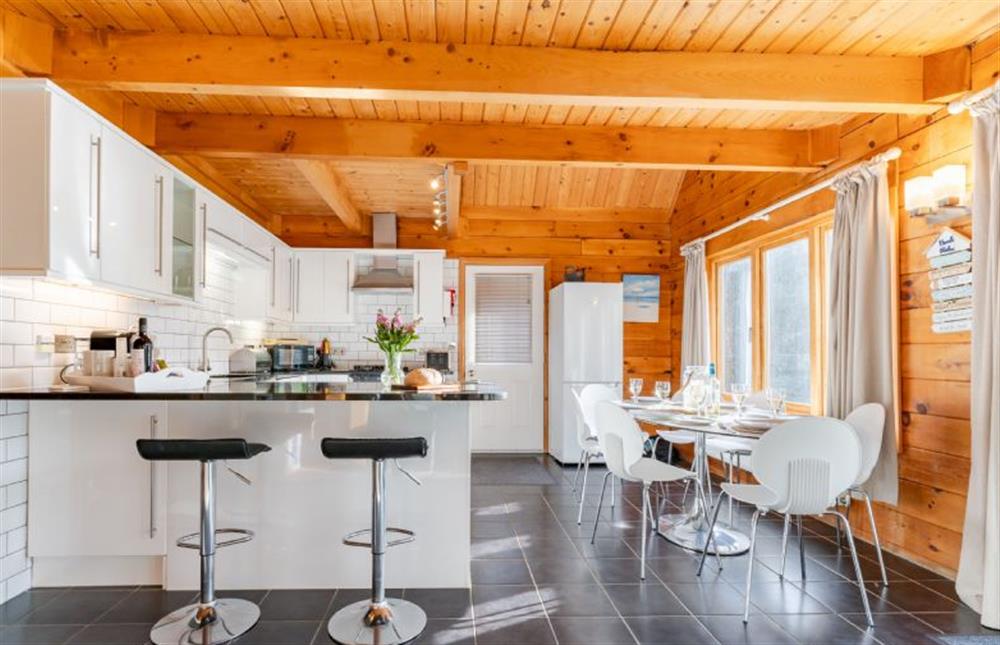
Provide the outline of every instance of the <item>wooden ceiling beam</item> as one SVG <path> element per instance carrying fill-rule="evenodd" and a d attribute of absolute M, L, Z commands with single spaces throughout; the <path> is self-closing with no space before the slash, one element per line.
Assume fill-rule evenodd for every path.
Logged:
<path fill-rule="evenodd" d="M 35 21 L 0 7 L 0 76 L 48 75 L 52 70 L 54 31 L 51 25 Z"/>
<path fill-rule="evenodd" d="M 803 130 L 731 130 L 684 128 L 610 128 L 606 127 L 406 122 L 270 116 L 160 113 L 157 117 L 155 149 L 162 153 L 248 158 L 281 157 L 305 159 L 366 159 L 370 160 L 409 159 L 438 163 L 462 160 L 543 164 L 550 163 L 585 166 L 623 166 L 655 168 L 814 172 L 835 157 L 839 139 Z"/>
<path fill-rule="evenodd" d="M 347 229 L 354 233 L 362 234 L 367 233 L 370 228 L 369 221 L 360 214 L 352 202 L 346 187 L 334 169 L 327 162 L 303 159 L 297 159 L 293 162 L 305 178 L 309 182 Z"/>
<path fill-rule="evenodd" d="M 445 169 L 445 185 L 447 189 L 446 201 L 447 225 L 447 234 L 449 238 L 459 237 L 461 212 L 462 188 L 463 177 L 468 170 L 468 163 L 464 161 L 457 161 L 448 164 Z"/>
<path fill-rule="evenodd" d="M 366 42 L 284 37 L 66 31 L 57 33 L 51 75 L 60 82 L 86 84 L 131 91 L 348 99 L 510 103 L 785 111 L 931 113 L 939 106 L 926 102 L 924 58 L 843 55 L 618 51 L 442 43 Z"/>

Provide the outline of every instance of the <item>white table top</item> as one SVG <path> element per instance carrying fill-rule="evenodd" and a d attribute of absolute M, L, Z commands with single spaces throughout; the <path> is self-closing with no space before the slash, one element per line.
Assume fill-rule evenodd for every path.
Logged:
<path fill-rule="evenodd" d="M 669 402 L 662 402 L 642 396 L 637 403 L 626 399 L 617 404 L 630 412 L 637 420 L 654 425 L 702 433 L 709 435 L 735 437 L 750 439 L 758 439 L 771 427 L 802 417 L 795 415 L 780 415 L 774 418 L 768 412 L 753 408 L 745 410 L 741 418 L 737 416 L 731 404 L 724 404 L 723 414 L 716 417 L 704 417 L 694 414 L 677 404 Z M 751 428 L 739 425 L 741 420 L 760 427 Z"/>

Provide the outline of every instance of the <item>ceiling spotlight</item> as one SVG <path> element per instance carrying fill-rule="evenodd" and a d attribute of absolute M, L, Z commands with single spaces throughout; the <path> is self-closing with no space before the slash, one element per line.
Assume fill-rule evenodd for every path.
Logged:
<path fill-rule="evenodd" d="M 435 204 L 433 208 L 433 214 L 436 215 L 441 215 L 442 211 L 441 205 Z"/>
<path fill-rule="evenodd" d="M 443 176 L 438 176 L 431 179 L 430 184 L 430 188 L 435 191 L 439 191 L 443 187 L 444 183 Z"/>

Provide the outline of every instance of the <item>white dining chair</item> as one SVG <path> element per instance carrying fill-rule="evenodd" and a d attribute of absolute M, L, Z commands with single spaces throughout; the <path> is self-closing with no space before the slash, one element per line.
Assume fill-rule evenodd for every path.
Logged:
<path fill-rule="evenodd" d="M 814 417 L 789 421 L 764 433 L 756 445 L 752 459 L 752 471 L 760 485 L 722 483 L 723 494 L 757 507 L 752 517 L 749 554 L 745 590 L 746 595 L 743 622 L 748 622 L 756 539 L 759 517 L 773 511 L 788 516 L 813 515 L 834 515 L 836 519 L 843 522 L 868 625 L 874 626 L 850 524 L 839 511 L 831 508 L 840 494 L 856 481 L 861 470 L 861 443 L 855 430 L 847 422 L 825 417 Z M 709 532 L 713 532 L 721 505 L 721 496 L 714 510 Z M 697 574 L 701 575 L 706 556 L 703 551 Z"/>
<path fill-rule="evenodd" d="M 844 420 L 857 432 L 861 445 L 861 469 L 859 475 L 845 495 L 847 503 L 846 516 L 850 517 L 850 502 L 855 494 L 861 496 L 865 502 L 882 579 L 883 585 L 888 586 L 887 575 L 870 497 L 862 486 L 870 477 L 880 455 L 886 416 L 885 409 L 880 403 L 868 403 L 855 408 Z M 837 527 L 837 541 L 840 545 L 840 526 L 838 522 Z"/>
<path fill-rule="evenodd" d="M 658 430 L 652 448 L 652 454 L 655 459 L 660 441 L 664 441 L 668 442 L 668 448 L 667 463 L 672 464 L 673 458 L 674 446 L 692 444 L 696 441 L 696 434 L 690 431 L 684 430 Z M 683 387 L 669 399 L 674 403 L 680 403 L 683 399 Z M 682 504 L 686 501 L 690 480 L 685 485 Z M 666 491 L 661 489 L 661 497 L 666 497 Z"/>
<path fill-rule="evenodd" d="M 642 503 L 641 556 L 640 578 L 645 580 L 645 569 L 648 520 L 652 529 L 657 528 L 649 493 L 651 486 L 656 483 L 666 483 L 683 480 L 694 481 L 696 492 L 705 504 L 703 486 L 693 471 L 676 467 L 653 458 L 644 456 L 644 443 L 647 436 L 640 428 L 634 418 L 612 402 L 599 402 L 596 406 L 596 421 L 604 451 L 608 472 L 605 476 L 591 540 L 595 542 L 608 476 L 615 476 L 622 480 L 642 484 Z"/>
<path fill-rule="evenodd" d="M 609 386 L 598 384 L 588 384 L 578 393 L 574 390 L 573 392 L 581 422 L 578 426 L 577 438 L 581 446 L 581 452 L 574 479 L 573 491 L 575 492 L 582 468 L 583 478 L 579 496 L 577 524 L 581 524 L 586 492 L 586 487 L 590 464 L 592 460 L 604 456 L 598 434 L 595 412 L 595 407 L 599 401 L 615 401 L 619 398 L 617 392 Z M 614 506 L 615 497 L 613 480 L 611 505 Z"/>

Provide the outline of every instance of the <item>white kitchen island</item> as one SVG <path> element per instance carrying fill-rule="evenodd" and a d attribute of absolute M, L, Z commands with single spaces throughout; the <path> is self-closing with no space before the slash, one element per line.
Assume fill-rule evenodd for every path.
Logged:
<path fill-rule="evenodd" d="M 35 586 L 151 584 L 175 590 L 198 588 L 198 552 L 175 546 L 177 537 L 198 531 L 199 476 L 196 462 L 144 462 L 134 449 L 139 438 L 242 438 L 271 445 L 272 451 L 227 465 L 253 481 L 250 487 L 218 464 L 217 527 L 252 529 L 254 541 L 218 550 L 216 582 L 220 589 L 299 588 L 364 588 L 370 584 L 370 552 L 341 544 L 342 535 L 371 525 L 371 463 L 367 461 L 329 461 L 319 452 L 322 437 L 427 437 L 428 457 L 400 463 L 423 484 L 418 486 L 392 464 L 388 464 L 388 524 L 416 531 L 416 542 L 389 549 L 386 572 L 388 587 L 469 587 L 470 547 L 470 408 L 505 397 L 502 392 L 479 386 L 448 394 L 382 392 L 369 385 L 214 383 L 205 392 L 144 395 L 34 390 L 22 395 L 0 391 L 0 398 L 30 398 L 28 544 Z"/>

